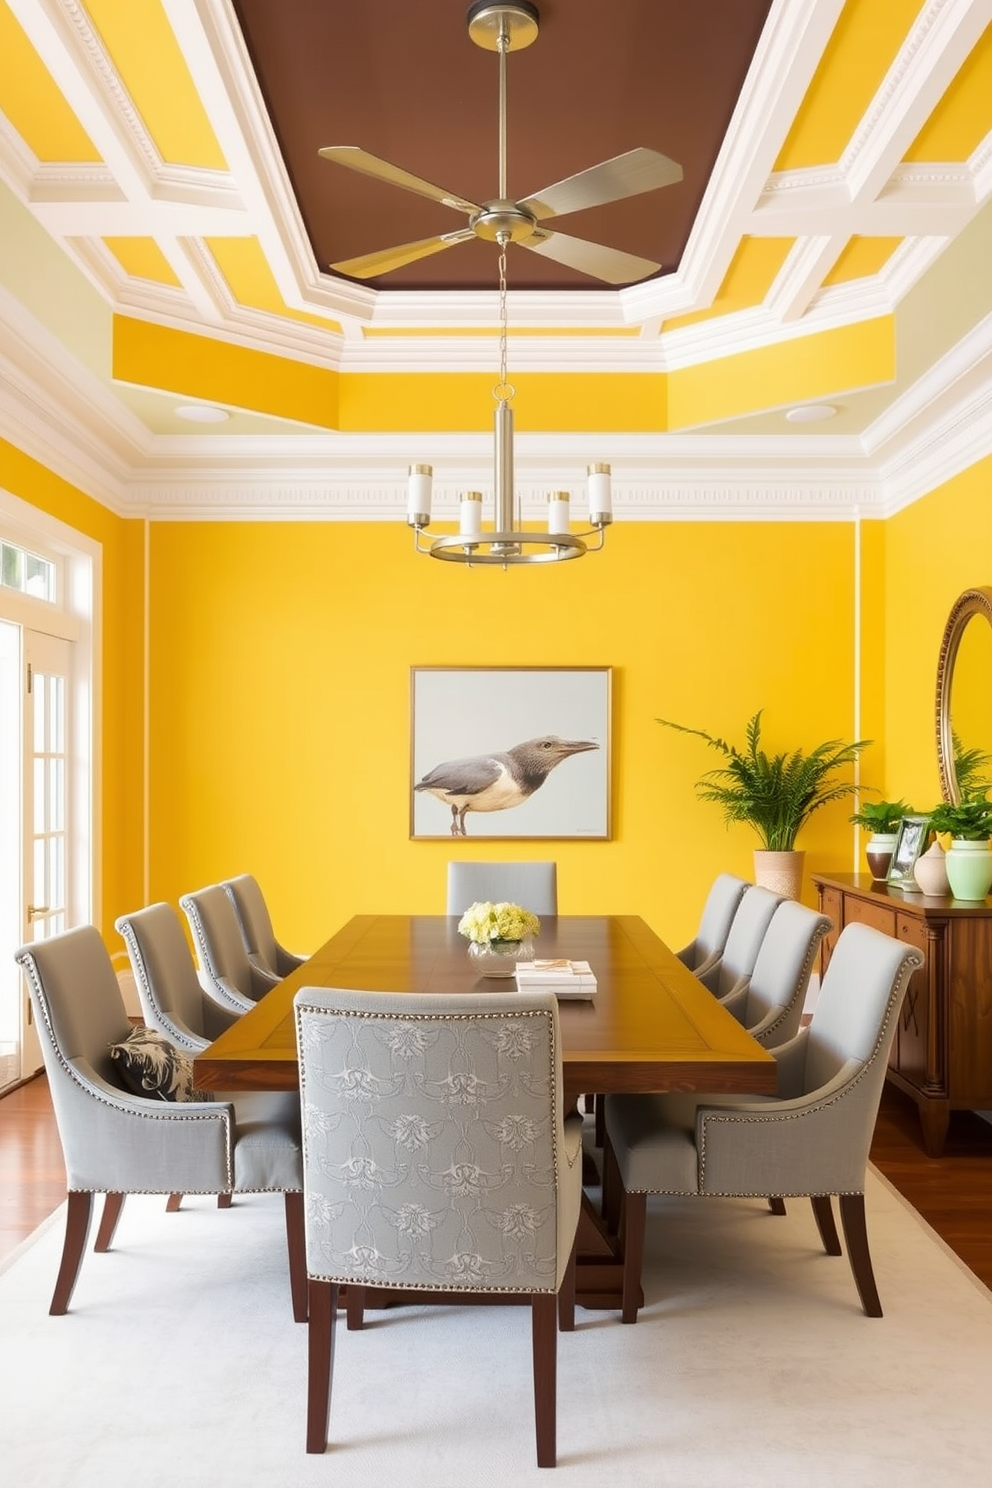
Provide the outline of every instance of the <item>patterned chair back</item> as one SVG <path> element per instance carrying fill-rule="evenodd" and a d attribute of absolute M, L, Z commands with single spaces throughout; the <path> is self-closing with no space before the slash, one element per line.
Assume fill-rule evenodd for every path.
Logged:
<path fill-rule="evenodd" d="M 302 1098 L 308 1275 L 323 1281 L 392 1287 L 532 1293 L 558 1291 L 571 1252 L 581 1194 L 581 1146 L 564 1140 L 558 1009 L 552 994 L 492 993 L 445 996 L 303 988 L 294 997 Z"/>

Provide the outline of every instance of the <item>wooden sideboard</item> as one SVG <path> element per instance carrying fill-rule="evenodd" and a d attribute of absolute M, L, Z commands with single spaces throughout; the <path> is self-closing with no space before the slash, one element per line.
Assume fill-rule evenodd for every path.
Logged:
<path fill-rule="evenodd" d="M 888 1079 L 917 1102 L 926 1150 L 930 1156 L 941 1156 L 952 1109 L 992 1110 L 992 904 L 925 896 L 873 881 L 868 874 L 812 875 L 818 890 L 820 908 L 834 923 L 823 943 L 823 971 L 842 928 L 853 921 L 867 924 L 919 949 L 927 959 L 909 982 L 889 1060 Z"/>

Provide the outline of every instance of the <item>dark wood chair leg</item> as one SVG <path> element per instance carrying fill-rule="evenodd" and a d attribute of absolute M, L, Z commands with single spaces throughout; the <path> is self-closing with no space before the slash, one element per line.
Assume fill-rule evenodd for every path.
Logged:
<path fill-rule="evenodd" d="M 594 1140 L 597 1148 L 603 1148 L 605 1133 L 605 1096 L 602 1092 L 594 1096 Z"/>
<path fill-rule="evenodd" d="M 68 1308 L 77 1279 L 88 1236 L 93 1209 L 93 1194 L 89 1192 L 70 1191 L 68 1195 L 66 1228 L 61 1263 L 50 1308 L 50 1315 L 64 1315 Z"/>
<path fill-rule="evenodd" d="M 810 1200 L 819 1233 L 826 1253 L 837 1257 L 843 1253 L 836 1227 L 831 1197 L 827 1195 L 811 1195 Z"/>
<path fill-rule="evenodd" d="M 575 1319 L 576 1279 L 577 1271 L 577 1234 L 558 1294 L 558 1323 L 559 1331 L 574 1331 Z"/>
<path fill-rule="evenodd" d="M 848 1258 L 865 1314 L 870 1317 L 879 1317 L 883 1316 L 872 1267 L 867 1235 L 864 1194 L 841 1194 L 839 1200 L 842 1226 L 847 1247 Z"/>
<path fill-rule="evenodd" d="M 306 1262 L 304 1197 L 302 1192 L 286 1192 L 284 1195 L 288 1258 L 293 1314 L 295 1322 L 306 1322 L 308 1317 L 308 1294 Z"/>
<path fill-rule="evenodd" d="M 349 1283 L 346 1289 L 345 1305 L 348 1331 L 361 1331 L 364 1326 L 364 1315 L 366 1303 L 366 1287 Z"/>
<path fill-rule="evenodd" d="M 222 1209 L 232 1207 L 233 1199 L 233 1194 L 229 1192 L 223 1192 L 217 1194 L 217 1208 Z"/>
<path fill-rule="evenodd" d="M 125 1198 L 124 1193 L 112 1193 L 108 1192 L 105 1197 L 102 1216 L 94 1246 L 94 1251 L 104 1253 L 110 1249 L 124 1204 Z"/>
<path fill-rule="evenodd" d="M 532 1314 L 532 1341 L 537 1460 L 538 1467 L 552 1467 L 556 1466 L 557 1336 L 558 1321 L 557 1310 L 557 1299 L 554 1293 L 536 1293 L 531 1296 Z"/>
<path fill-rule="evenodd" d="M 327 1443 L 328 1425 L 333 1367 L 334 1330 L 337 1307 L 337 1284 L 310 1279 L 308 1287 L 308 1378 L 306 1448 L 307 1453 L 324 1453 Z"/>
<path fill-rule="evenodd" d="M 629 1194 L 624 1192 L 622 1203 L 623 1270 L 622 1275 L 622 1323 L 636 1323 L 641 1297 L 641 1279 L 646 1223 L 646 1193 Z"/>
<path fill-rule="evenodd" d="M 601 1215 L 609 1235 L 616 1235 L 619 1229 L 622 1191 L 622 1183 L 616 1157 L 608 1138 L 604 1135 L 602 1150 L 602 1176 Z"/>
<path fill-rule="evenodd" d="M 769 1196 L 768 1201 L 769 1207 L 772 1214 L 780 1216 L 783 1216 L 787 1213 L 785 1201 L 781 1196 Z"/>
<path fill-rule="evenodd" d="M 168 1197 L 166 1207 L 166 1212 L 177 1212 L 180 1208 L 183 1197 L 183 1193 L 171 1193 Z"/>

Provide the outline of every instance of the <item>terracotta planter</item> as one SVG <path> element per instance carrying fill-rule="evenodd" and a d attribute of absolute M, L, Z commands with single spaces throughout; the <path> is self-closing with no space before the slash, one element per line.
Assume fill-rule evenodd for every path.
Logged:
<path fill-rule="evenodd" d="M 754 850 L 755 883 L 787 898 L 799 899 L 801 892 L 805 852 L 800 850 L 786 851 Z"/>

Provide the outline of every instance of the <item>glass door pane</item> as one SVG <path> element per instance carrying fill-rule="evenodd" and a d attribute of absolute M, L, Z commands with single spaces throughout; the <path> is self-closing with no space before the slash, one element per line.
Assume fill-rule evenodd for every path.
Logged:
<path fill-rule="evenodd" d="M 22 729 L 21 724 L 22 681 L 21 658 L 21 628 L 15 624 L 0 620 L 0 948 L 4 953 L 0 958 L 0 1091 L 21 1077 L 21 1019 L 22 997 L 20 972 L 11 953 L 23 939 L 23 916 L 21 906 L 22 843 L 21 824 Z"/>
<path fill-rule="evenodd" d="M 26 725 L 30 746 L 30 764 L 25 773 L 30 781 L 30 811 L 25 814 L 30 824 L 27 873 L 26 939 L 42 940 L 67 928 L 68 885 L 67 880 L 67 832 L 68 744 L 67 711 L 69 691 L 70 642 L 30 632 L 27 638 L 29 678 Z"/>

